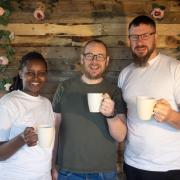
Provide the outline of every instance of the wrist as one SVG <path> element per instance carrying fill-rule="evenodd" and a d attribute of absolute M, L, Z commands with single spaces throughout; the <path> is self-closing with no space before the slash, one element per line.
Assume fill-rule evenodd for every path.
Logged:
<path fill-rule="evenodd" d="M 111 119 L 115 117 L 117 114 L 115 111 L 114 114 L 113 112 L 110 116 L 106 116 L 107 119 Z"/>
<path fill-rule="evenodd" d="M 23 142 L 24 144 L 25 142 L 25 140 L 24 133 L 22 133 L 21 132 L 20 137 Z"/>

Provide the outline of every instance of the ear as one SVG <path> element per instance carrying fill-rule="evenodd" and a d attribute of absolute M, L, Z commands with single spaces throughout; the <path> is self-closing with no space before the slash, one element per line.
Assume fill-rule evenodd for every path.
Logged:
<path fill-rule="evenodd" d="M 107 56 L 106 63 L 106 68 L 109 64 L 109 62 L 110 58 L 111 57 Z"/>
<path fill-rule="evenodd" d="M 82 53 L 81 56 L 80 62 L 82 66 L 84 59 L 84 58 Z"/>

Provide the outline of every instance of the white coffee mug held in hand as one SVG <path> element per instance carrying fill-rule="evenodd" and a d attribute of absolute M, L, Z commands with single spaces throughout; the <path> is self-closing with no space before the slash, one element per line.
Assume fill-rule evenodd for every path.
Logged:
<path fill-rule="evenodd" d="M 103 97 L 103 93 L 88 93 L 87 96 L 88 101 L 89 111 L 95 113 L 99 112 L 100 107 L 102 102 Z"/>
<path fill-rule="evenodd" d="M 150 120 L 153 114 L 153 110 L 156 103 L 156 99 L 152 98 L 153 97 L 143 96 L 137 96 L 136 103 L 137 101 L 137 112 L 139 116 L 140 119 L 143 120 Z"/>
<path fill-rule="evenodd" d="M 38 139 L 40 147 L 45 148 L 50 148 L 53 142 L 54 137 L 55 133 L 55 130 L 53 126 L 49 125 L 42 125 L 38 126 Z"/>

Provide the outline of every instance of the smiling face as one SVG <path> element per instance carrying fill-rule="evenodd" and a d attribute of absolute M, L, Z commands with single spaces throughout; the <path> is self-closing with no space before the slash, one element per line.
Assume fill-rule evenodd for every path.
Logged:
<path fill-rule="evenodd" d="M 82 55 L 81 56 L 81 63 L 83 70 L 83 72 L 86 78 L 92 81 L 95 80 L 101 79 L 107 67 L 109 62 L 109 58 L 107 55 L 106 49 L 104 45 L 98 42 L 91 42 L 86 46 L 84 51 Z"/>
<path fill-rule="evenodd" d="M 146 24 L 141 24 L 138 26 L 134 26 L 132 25 L 129 31 L 130 39 L 130 45 L 134 59 L 135 64 L 141 67 L 147 65 L 147 62 L 154 58 L 157 54 L 156 47 L 156 38 L 155 29 L 153 26 Z M 133 35 L 137 35 L 139 39 L 135 40 L 131 39 L 132 34 Z M 139 36 L 142 35 L 144 36 Z"/>
<path fill-rule="evenodd" d="M 38 96 L 40 91 L 40 90 L 46 81 L 47 79 L 47 69 L 45 63 L 42 61 L 37 59 L 33 59 L 33 60 L 28 61 L 26 65 L 19 71 L 20 78 L 22 79 L 23 87 L 23 91 L 30 95 L 34 96 Z"/>

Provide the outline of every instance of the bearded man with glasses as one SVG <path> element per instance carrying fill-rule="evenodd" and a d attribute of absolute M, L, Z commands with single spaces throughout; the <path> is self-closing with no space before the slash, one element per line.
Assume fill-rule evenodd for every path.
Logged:
<path fill-rule="evenodd" d="M 60 84 L 55 94 L 53 101 L 53 107 L 55 114 L 56 120 L 60 122 L 60 128 L 58 144 L 57 163 L 59 167 L 59 171 L 58 180 L 85 180 L 89 179 L 94 180 L 117 180 L 116 164 L 117 142 L 122 142 L 126 134 L 125 116 L 124 116 L 126 109 L 125 105 L 123 101 L 120 89 L 114 84 L 104 79 L 104 73 L 109 63 L 109 56 L 107 46 L 101 41 L 97 40 L 93 40 L 88 42 L 83 49 L 80 62 L 82 67 L 82 75 L 65 81 Z M 103 99 L 101 104 L 99 113 L 95 113 L 89 112 L 87 98 L 87 93 L 103 93 Z"/>
<path fill-rule="evenodd" d="M 180 62 L 168 56 L 159 53 L 156 47 L 157 36 L 156 31 L 156 24 L 150 17 L 142 15 L 132 20 L 129 26 L 129 36 L 130 46 L 134 62 L 121 71 L 119 76 L 118 85 L 122 91 L 123 97 L 127 105 L 127 124 L 128 130 L 125 149 L 124 158 L 125 162 L 124 167 L 127 176 L 127 180 L 180 180 L 180 103 Z M 137 96 L 144 96 L 156 98 L 156 103 L 154 107 L 154 113 L 150 120 L 144 121 L 139 118 L 136 108 L 137 108 L 136 102 Z"/>

